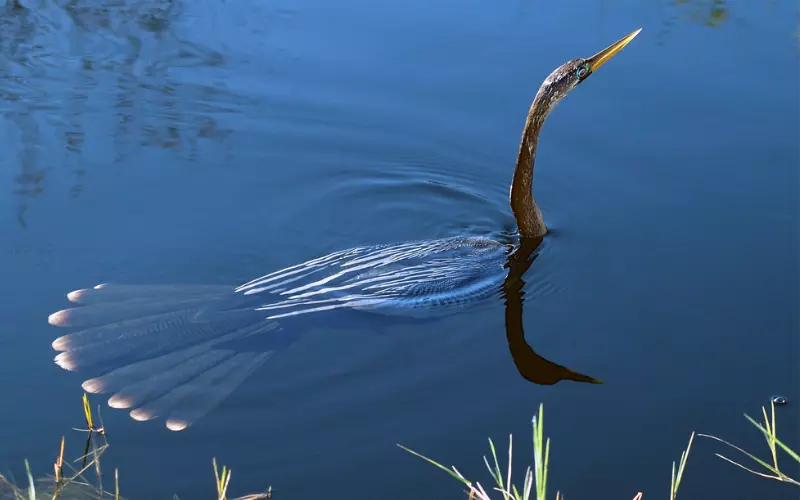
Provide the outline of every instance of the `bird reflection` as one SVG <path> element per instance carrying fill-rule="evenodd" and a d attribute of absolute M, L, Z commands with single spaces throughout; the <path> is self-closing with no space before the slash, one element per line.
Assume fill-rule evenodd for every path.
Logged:
<path fill-rule="evenodd" d="M 537 250 L 543 240 L 543 236 L 534 238 L 522 238 L 519 247 L 510 255 L 506 266 L 509 271 L 503 285 L 503 294 L 505 298 L 505 321 L 506 333 L 509 349 L 514 363 L 522 377 L 531 382 L 542 385 L 551 385 L 563 380 L 592 383 L 603 383 L 599 380 L 577 372 L 542 357 L 527 343 L 524 332 L 523 321 L 524 275 L 538 256 Z"/>

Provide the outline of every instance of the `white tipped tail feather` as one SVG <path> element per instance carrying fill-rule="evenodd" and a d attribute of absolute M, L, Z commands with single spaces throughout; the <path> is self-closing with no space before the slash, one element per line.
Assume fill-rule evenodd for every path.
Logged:
<path fill-rule="evenodd" d="M 300 334 L 296 320 L 331 311 L 345 309 L 389 315 L 430 316 L 470 306 L 474 302 L 499 297 L 506 259 L 512 247 L 488 238 L 449 238 L 356 248 L 331 253 L 266 275 L 236 287 L 209 285 L 102 285 L 70 292 L 66 297 L 76 306 L 50 314 L 48 322 L 56 327 L 75 327 L 79 330 L 53 340 L 52 347 L 59 352 L 54 361 L 65 370 L 95 372 L 82 385 L 87 392 L 112 394 L 108 402 L 112 407 L 129 409 L 133 419 L 144 420 L 165 416 L 168 428 L 180 431 L 215 407 L 276 351 L 289 346 Z M 289 332 L 282 331 L 276 320 L 295 322 Z"/>
<path fill-rule="evenodd" d="M 136 285 L 103 285 L 88 289 L 75 290 L 67 295 L 69 300 L 82 306 L 54 312 L 47 320 L 51 325 L 62 327 L 78 326 L 82 329 L 55 339 L 52 344 L 53 349 L 60 352 L 54 359 L 59 366 L 70 371 L 93 371 L 100 375 L 83 381 L 82 388 L 89 393 L 110 393 L 109 407 L 131 409 L 130 416 L 141 421 L 164 417 L 168 430 L 181 431 L 216 407 L 273 354 L 271 350 L 248 352 L 224 347 L 226 343 L 243 340 L 255 335 L 278 334 L 278 323 L 264 319 L 266 315 L 248 308 L 236 308 L 225 302 L 234 296 L 234 288 L 221 286 Z"/>

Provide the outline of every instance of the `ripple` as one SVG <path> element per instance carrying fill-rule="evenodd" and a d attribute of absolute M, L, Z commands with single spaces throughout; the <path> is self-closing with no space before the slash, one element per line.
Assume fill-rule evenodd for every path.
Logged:
<path fill-rule="evenodd" d="M 17 172 L 13 175 L 16 185 L 10 192 L 17 200 L 19 226 L 27 227 L 27 206 L 45 190 L 60 190 L 74 197 L 80 196 L 95 169 L 113 164 L 141 168 L 137 159 L 143 147 L 161 150 L 160 159 L 169 164 L 183 164 L 228 155 L 227 143 L 232 123 L 256 102 L 248 93 L 227 89 L 225 82 L 231 71 L 230 59 L 239 55 L 227 49 L 209 32 L 185 30 L 193 21 L 186 12 L 187 2 L 162 0 L 120 1 L 109 2 L 41 3 L 27 7 L 28 2 L 5 2 L 0 8 L 0 127 L 6 131 L 3 144 L 9 162 Z M 62 165 L 71 171 L 65 181 L 54 165 Z"/>
<path fill-rule="evenodd" d="M 514 224 L 504 196 L 495 196 L 481 185 L 481 175 L 470 174 L 471 170 L 461 170 L 458 175 L 451 165 L 440 163 L 392 163 L 378 165 L 330 170 L 314 180 L 316 196 L 303 198 L 303 203 L 292 206 L 284 213 L 286 225 L 291 227 L 313 219 L 318 226 L 330 228 L 347 228 L 350 245 L 355 241 L 376 243 L 401 239 L 422 239 L 461 235 L 487 235 L 514 228 Z M 338 207 L 335 215 L 326 211 L 327 206 Z"/>

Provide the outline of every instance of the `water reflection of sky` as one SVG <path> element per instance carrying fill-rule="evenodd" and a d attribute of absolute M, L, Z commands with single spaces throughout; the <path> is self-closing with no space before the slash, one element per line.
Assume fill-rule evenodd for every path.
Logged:
<path fill-rule="evenodd" d="M 15 169 L 13 193 L 18 197 L 17 218 L 21 226 L 26 225 L 26 205 L 42 194 L 47 184 L 68 185 L 69 195 L 80 196 L 85 175 L 94 168 L 110 168 L 115 165 L 130 165 L 139 148 L 161 148 L 173 150 L 174 155 L 192 162 L 207 142 L 220 149 L 232 131 L 225 123 L 231 115 L 241 114 L 250 99 L 226 89 L 226 55 L 205 43 L 194 42 L 176 21 L 190 24 L 193 18 L 180 2 L 110 2 L 91 5 L 79 1 L 60 5 L 47 2 L 30 9 L 9 1 L 0 10 L 0 70 L 3 76 L 0 86 L 4 154 L 1 160 L 4 172 Z"/>
<path fill-rule="evenodd" d="M 290 56 L 291 48 L 270 45 L 270 31 L 274 25 L 291 26 L 294 12 L 280 6 L 237 6 L 229 2 L 213 1 L 186 3 L 178 1 L 46 2 L 7 0 L 0 9 L 0 98 L 0 129 L 4 154 L 0 160 L 3 172 L 14 172 L 11 191 L 16 199 L 17 220 L 24 228 L 28 203 L 42 194 L 48 184 L 62 186 L 72 196 L 80 196 L 86 175 L 93 169 L 126 164 L 140 147 L 172 149 L 173 160 L 194 161 L 204 147 L 224 152 L 226 140 L 237 126 L 244 128 L 248 120 L 248 108 L 263 104 L 265 94 L 259 90 L 272 65 Z M 722 0 L 676 0 L 631 5 L 648 17 L 659 16 L 658 43 L 667 43 L 684 24 L 717 29 L 729 24 L 747 25 L 746 6 Z M 604 1 L 595 7 L 601 25 L 617 6 Z M 520 2 L 518 11 L 522 14 L 536 7 L 531 2 Z M 771 9 L 775 2 L 765 2 L 754 8 Z"/>

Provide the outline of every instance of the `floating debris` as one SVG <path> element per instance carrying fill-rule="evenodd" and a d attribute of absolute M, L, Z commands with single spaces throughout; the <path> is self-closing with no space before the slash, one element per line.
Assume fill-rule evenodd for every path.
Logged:
<path fill-rule="evenodd" d="M 772 403 L 776 405 L 783 405 L 787 403 L 787 398 L 784 397 L 779 395 L 773 395 L 771 398 Z"/>

